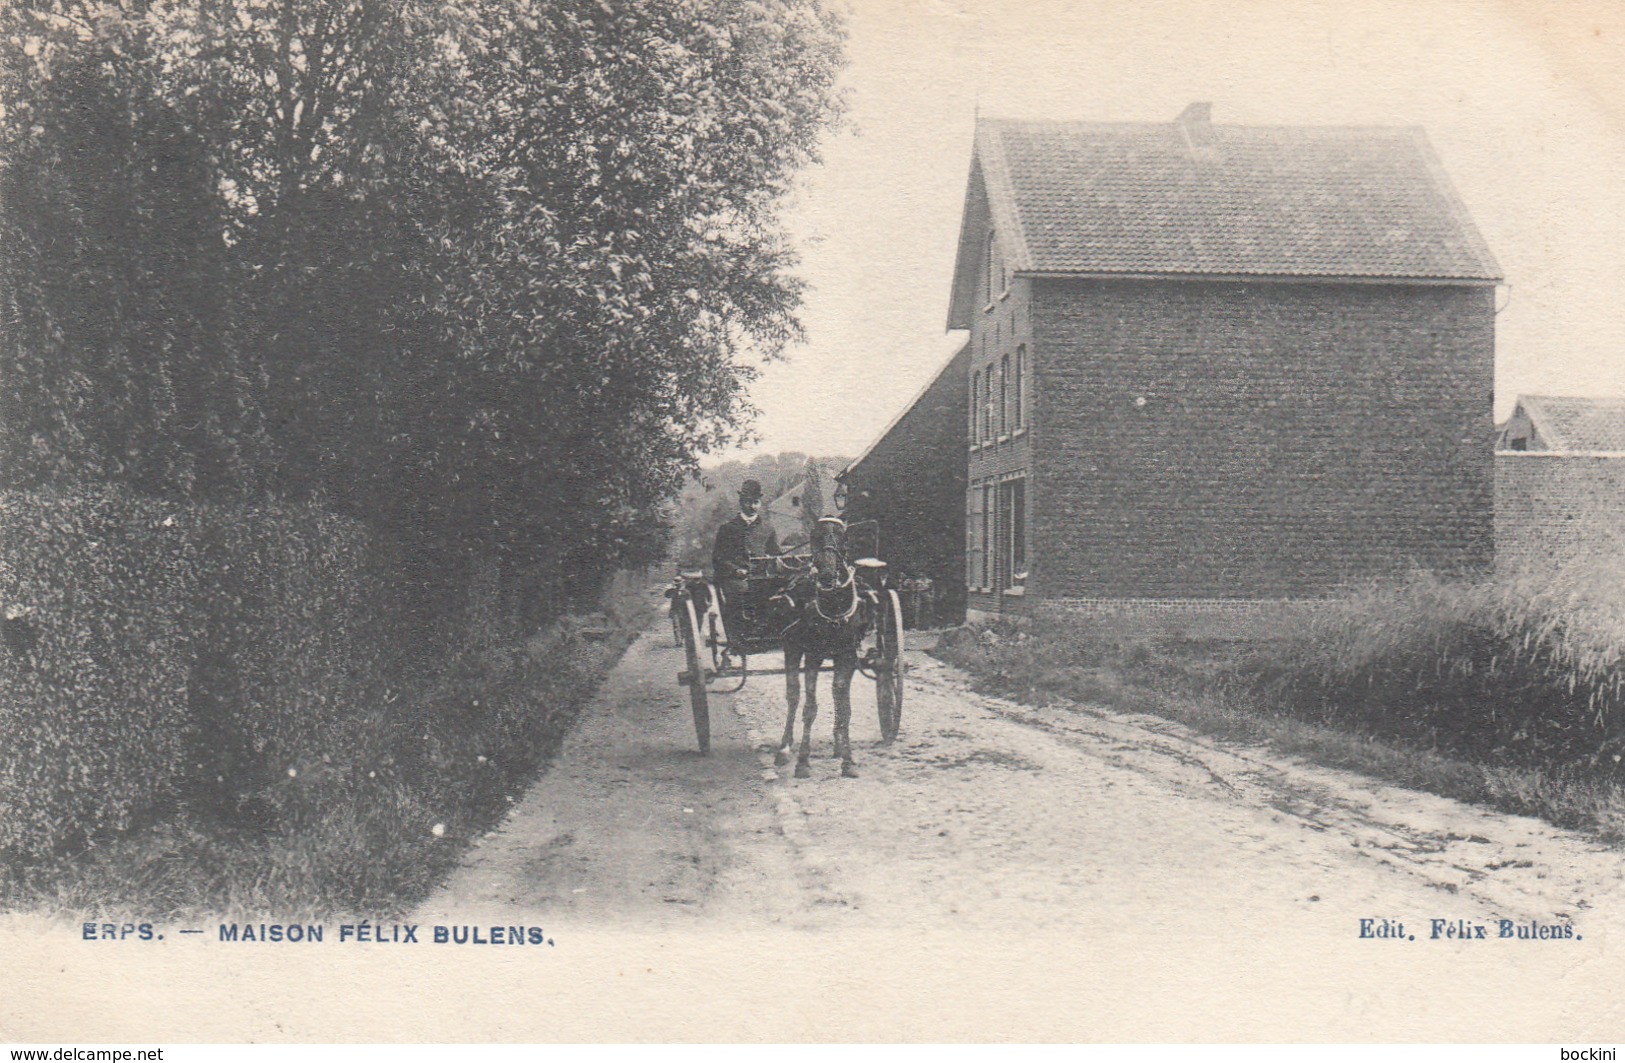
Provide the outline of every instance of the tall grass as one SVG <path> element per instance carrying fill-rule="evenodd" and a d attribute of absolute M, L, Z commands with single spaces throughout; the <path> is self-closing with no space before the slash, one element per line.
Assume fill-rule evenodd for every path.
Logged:
<path fill-rule="evenodd" d="M 1421 573 L 1399 581 L 1362 586 L 1316 610 L 1289 635 L 1247 643 L 1182 638 L 1177 631 L 1133 630 L 1100 617 L 963 628 L 942 639 L 936 654 L 972 673 L 979 689 L 1034 702 L 1068 700 L 1169 717 L 1223 738 L 1264 744 L 1282 752 L 1401 784 L 1592 832 L 1612 841 L 1625 839 L 1625 565 L 1594 563 L 1482 582 L 1451 582 Z"/>
<path fill-rule="evenodd" d="M 1447 582 L 1422 573 L 1395 585 L 1370 584 L 1317 613 L 1296 636 L 1260 645 L 1236 671 L 1256 692 L 1306 718 L 1352 726 L 1476 760 L 1533 766 L 1610 768 L 1620 763 L 1625 744 L 1625 571 L 1617 562 L 1529 572 L 1513 578 L 1477 583 Z"/>

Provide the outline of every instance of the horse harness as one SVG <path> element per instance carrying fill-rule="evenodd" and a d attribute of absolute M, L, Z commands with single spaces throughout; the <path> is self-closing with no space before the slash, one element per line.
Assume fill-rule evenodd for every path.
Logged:
<path fill-rule="evenodd" d="M 827 593 L 833 593 L 844 590 L 848 592 L 849 603 L 844 613 L 837 617 L 828 616 L 822 608 L 821 599 L 826 590 L 816 585 L 812 603 L 813 610 L 820 620 L 833 626 L 840 626 L 851 620 L 857 611 L 860 598 L 855 585 L 856 570 L 848 569 L 845 579 L 840 583 L 827 589 Z"/>

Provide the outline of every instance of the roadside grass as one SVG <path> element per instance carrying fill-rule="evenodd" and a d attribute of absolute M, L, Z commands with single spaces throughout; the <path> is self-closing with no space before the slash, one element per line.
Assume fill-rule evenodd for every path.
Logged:
<path fill-rule="evenodd" d="M 1383 652 L 1351 653 L 1350 647 L 1372 650 L 1368 629 L 1350 620 L 1350 611 L 1381 619 L 1389 635 L 1421 612 L 1431 612 L 1436 632 L 1451 624 L 1472 623 L 1454 594 L 1498 601 L 1529 601 L 1527 585 L 1486 591 L 1481 584 L 1448 588 L 1426 579 L 1397 587 L 1368 588 L 1290 637 L 1246 642 L 1181 637 L 1176 631 L 1126 633 L 1104 617 L 967 627 L 945 634 L 933 653 L 970 674 L 978 690 L 1034 704 L 1073 702 L 1167 718 L 1221 740 L 1262 746 L 1280 754 L 1584 832 L 1612 845 L 1625 845 L 1625 777 L 1615 756 L 1613 705 L 1590 696 L 1594 689 L 1616 690 L 1617 664 L 1592 651 L 1582 657 L 1593 688 L 1557 668 L 1550 653 L 1524 653 L 1543 673 L 1535 683 L 1526 669 L 1507 674 L 1505 642 L 1525 641 L 1528 625 L 1515 625 L 1471 651 L 1497 657 L 1497 668 L 1453 668 L 1434 654 L 1419 669 L 1449 682 L 1474 674 L 1472 689 L 1452 691 L 1478 713 L 1497 717 L 1502 739 L 1498 744 L 1452 733 L 1451 727 L 1473 725 L 1436 685 L 1407 676 L 1412 712 L 1402 689 L 1386 688 L 1375 701 L 1390 711 L 1372 711 L 1371 694 L 1345 675 L 1316 672 L 1331 654 L 1359 657 L 1366 672 L 1400 674 L 1418 663 L 1397 661 L 1428 641 L 1416 627 L 1387 642 Z M 1571 720 L 1561 742 L 1531 742 L 1540 722 L 1516 718 L 1520 712 L 1550 713 L 1552 690 L 1564 692 L 1593 725 L 1577 737 Z M 1527 608 L 1521 617 L 1552 636 L 1596 647 L 1599 640 Z M 1504 687 L 1508 697 L 1486 708 L 1484 691 Z M 1537 636 L 1526 641 L 1525 651 L 1542 644 Z M 1575 750 L 1588 741 L 1590 755 Z"/>
<path fill-rule="evenodd" d="M 29 866 L 0 863 L 0 909 L 118 921 L 215 917 L 293 922 L 348 916 L 386 918 L 403 914 L 432 892 L 468 845 L 494 827 L 554 755 L 603 676 L 647 624 L 661 598 L 631 574 L 616 576 L 596 613 L 564 617 L 539 633 L 485 630 L 408 688 L 352 716 L 319 760 L 291 766 L 287 774 L 230 809 L 184 804 L 154 824 L 95 842 L 73 854 Z"/>

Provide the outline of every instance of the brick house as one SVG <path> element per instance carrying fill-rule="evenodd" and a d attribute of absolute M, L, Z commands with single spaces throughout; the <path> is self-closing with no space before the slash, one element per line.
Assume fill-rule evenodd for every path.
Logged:
<path fill-rule="evenodd" d="M 1350 579 L 1423 567 L 1457 572 L 1487 569 L 1493 553 L 1492 382 L 1496 265 L 1419 128 L 1230 127 L 1211 123 L 1208 104 L 1194 104 L 1170 124 L 978 121 L 946 325 L 967 332 L 963 545 L 968 607 L 983 614 L 1134 601 L 1219 605 L 1323 596 Z M 1368 429 L 1375 422 L 1396 427 L 1378 443 Z"/>
<path fill-rule="evenodd" d="M 1611 558 L 1625 558 L 1625 399 L 1542 396 L 1520 396 L 1508 421 L 1499 429 L 1495 457 L 1495 525 L 1497 570 L 1502 572 Z"/>
<path fill-rule="evenodd" d="M 951 356 L 905 409 L 862 454 L 836 476 L 847 492 L 844 516 L 850 521 L 875 520 L 879 525 L 880 556 L 900 578 L 914 584 L 929 579 L 931 590 L 920 602 L 905 602 L 905 614 L 919 627 L 960 623 L 964 617 L 965 597 L 962 504 L 967 484 L 963 429 L 968 409 L 967 369 L 971 349 L 966 345 Z"/>

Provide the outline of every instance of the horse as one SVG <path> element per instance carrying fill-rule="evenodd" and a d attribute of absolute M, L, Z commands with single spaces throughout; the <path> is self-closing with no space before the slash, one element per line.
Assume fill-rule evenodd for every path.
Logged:
<path fill-rule="evenodd" d="M 803 732 L 794 776 L 802 779 L 810 776 L 811 730 L 817 715 L 817 677 L 825 659 L 833 663 L 834 753 L 842 762 L 841 774 L 849 779 L 857 777 L 850 744 L 851 683 L 858 666 L 858 650 L 870 623 L 853 568 L 846 559 L 846 524 L 837 517 L 822 517 L 815 524 L 812 536 L 813 561 L 811 574 L 795 582 L 785 593 L 796 619 L 784 630 L 783 643 L 788 711 L 784 732 L 775 756 L 776 765 L 786 765 L 795 736 L 795 722 L 801 695 L 800 672 L 805 675 L 807 697 L 803 714 Z"/>

